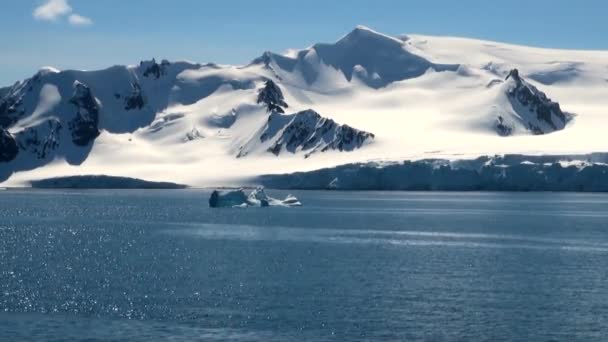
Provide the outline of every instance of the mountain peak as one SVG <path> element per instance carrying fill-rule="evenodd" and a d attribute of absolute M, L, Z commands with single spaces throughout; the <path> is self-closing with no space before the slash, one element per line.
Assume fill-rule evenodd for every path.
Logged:
<path fill-rule="evenodd" d="M 60 70 L 50 66 L 44 66 L 38 70 L 37 75 L 43 76 L 49 74 L 61 73 L 60 72 Z"/>
<path fill-rule="evenodd" d="M 350 32 L 353 33 L 360 33 L 377 34 L 381 34 L 368 27 L 363 25 L 358 25 Z"/>
<path fill-rule="evenodd" d="M 364 30 L 373 31 L 372 29 L 364 25 L 357 25 L 355 28 L 355 30 Z"/>
<path fill-rule="evenodd" d="M 336 44 L 345 43 L 354 43 L 356 44 L 362 41 L 374 40 L 384 42 L 391 44 L 396 44 L 400 45 L 404 42 L 396 38 L 383 34 L 363 25 L 357 25 L 354 29 L 339 40 Z"/>
<path fill-rule="evenodd" d="M 561 111 L 559 103 L 553 101 L 544 93 L 525 80 L 520 74 L 519 70 L 515 68 L 511 70 L 506 78 L 505 88 L 505 93 L 512 106 L 513 110 L 516 114 L 517 120 L 521 122 L 527 130 L 536 135 L 550 133 L 555 131 L 564 129 L 566 125 L 572 118 L 572 114 Z M 497 127 L 500 135 L 510 135 L 512 129 L 505 122 L 503 117 L 499 115 Z M 505 132 L 509 134 L 502 134 Z"/>
<path fill-rule="evenodd" d="M 321 72 L 320 63 L 324 64 L 342 72 L 349 83 L 355 77 L 370 87 L 378 89 L 394 82 L 421 76 L 430 68 L 438 72 L 445 71 L 456 71 L 460 65 L 454 64 L 436 64 L 408 50 L 403 40 L 380 33 L 365 26 L 360 25 L 334 43 L 317 43 L 310 48 L 291 55 L 280 55 L 267 52 L 253 61 L 252 64 L 264 64 L 268 66 L 272 63 L 276 64 L 276 73 L 293 73 L 296 68 L 308 85 L 314 84 Z"/>
<path fill-rule="evenodd" d="M 509 73 L 506 78 L 506 80 L 513 79 L 516 83 L 520 83 L 521 82 L 521 78 L 519 74 L 519 70 L 515 68 L 509 72 Z"/>

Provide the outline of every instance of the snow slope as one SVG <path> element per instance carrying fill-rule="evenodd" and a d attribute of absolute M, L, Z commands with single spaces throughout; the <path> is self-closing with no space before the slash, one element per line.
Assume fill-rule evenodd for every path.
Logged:
<path fill-rule="evenodd" d="M 583 154 L 608 150 L 605 132 L 608 127 L 608 51 L 551 50 L 460 38 L 413 35 L 391 37 L 364 27 L 358 27 L 335 43 L 319 44 L 284 55 L 268 52 L 244 66 L 147 61 L 131 66 L 117 66 L 97 71 L 60 71 L 50 68 L 43 68 L 30 79 L 0 90 L 0 180 L 4 186 L 22 185 L 33 179 L 86 174 L 102 174 L 175 182 L 197 186 L 240 185 L 250 178 L 261 174 L 306 171 L 349 163 L 375 161 L 415 160 L 433 158 L 460 159 L 499 154 Z M 259 94 L 270 80 L 277 86 L 285 103 L 282 113 L 259 101 Z M 370 137 L 361 143 L 345 144 L 339 140 L 345 127 L 352 128 L 352 134 Z M 518 77 L 508 77 L 516 68 Z M 275 134 L 263 135 L 270 127 Z M 19 152 L 13 157 L 15 144 Z M 323 135 L 328 126 L 331 134 Z"/>

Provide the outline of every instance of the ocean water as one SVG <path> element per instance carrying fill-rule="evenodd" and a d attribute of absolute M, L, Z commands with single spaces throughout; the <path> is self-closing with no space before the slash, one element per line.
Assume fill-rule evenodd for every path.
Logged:
<path fill-rule="evenodd" d="M 304 204 L 304 208 L 208 209 L 208 190 L 59 191 L 11 190 L 0 192 L 0 341 L 80 340 L 265 341 L 605 341 L 608 336 L 608 194 L 523 193 L 295 192 Z M 271 194 L 281 198 L 287 193 L 271 190 Z"/>

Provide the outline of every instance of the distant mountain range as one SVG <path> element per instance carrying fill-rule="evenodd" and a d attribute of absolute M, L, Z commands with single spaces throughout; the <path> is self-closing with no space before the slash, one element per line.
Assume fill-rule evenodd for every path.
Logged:
<path fill-rule="evenodd" d="M 608 121 L 608 52 L 561 51 L 524 47 L 468 39 L 411 35 L 391 37 L 360 26 L 333 44 L 316 44 L 306 49 L 281 54 L 266 52 L 245 66 L 150 60 L 129 66 L 114 66 L 101 71 L 60 71 L 47 66 L 28 79 L 0 90 L 0 182 L 19 185 L 33 179 L 84 174 L 103 174 L 172 181 L 193 185 L 239 184 L 261 174 L 301 171 L 371 160 L 400 160 L 439 157 L 448 159 L 506 153 L 558 154 L 599 152 L 608 149 L 604 136 Z"/>

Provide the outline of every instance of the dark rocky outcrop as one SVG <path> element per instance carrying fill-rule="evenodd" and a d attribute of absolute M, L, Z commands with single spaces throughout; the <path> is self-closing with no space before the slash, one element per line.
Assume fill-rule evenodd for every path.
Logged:
<path fill-rule="evenodd" d="M 185 135 L 184 140 L 186 142 L 188 142 L 204 138 L 204 136 L 197 128 L 193 127 L 192 130 Z"/>
<path fill-rule="evenodd" d="M 307 157 L 316 152 L 324 152 L 329 150 L 348 151 L 352 151 L 359 148 L 367 141 L 374 139 L 374 134 L 358 130 L 346 125 L 340 125 L 330 119 L 322 117 L 320 114 L 312 110 L 307 110 L 290 115 L 283 115 L 275 112 L 270 115 L 266 128 L 260 137 L 261 143 L 276 138 L 275 141 L 268 151 L 278 156 L 284 150 L 293 153 L 297 151 L 305 151 Z"/>
<path fill-rule="evenodd" d="M 59 146 L 62 127 L 61 123 L 56 119 L 50 119 L 45 122 L 37 126 L 27 128 L 18 134 L 18 144 L 21 150 L 27 151 L 36 156 L 37 159 L 41 160 L 51 156 L 52 152 L 56 150 Z"/>
<path fill-rule="evenodd" d="M 154 58 L 152 61 L 144 61 L 140 62 L 140 67 L 144 68 L 143 73 L 144 77 L 153 77 L 156 79 L 158 79 L 166 73 L 166 69 L 170 64 L 167 60 L 163 60 L 159 65 Z"/>
<path fill-rule="evenodd" d="M 125 110 L 129 111 L 137 109 L 138 110 L 142 109 L 145 105 L 145 101 L 142 93 L 141 86 L 137 83 L 132 83 L 132 91 L 130 95 L 125 97 Z"/>
<path fill-rule="evenodd" d="M 496 122 L 496 130 L 500 136 L 510 136 L 512 133 L 513 129 L 511 126 L 507 125 L 503 117 L 502 116 L 498 116 Z"/>
<path fill-rule="evenodd" d="M 73 96 L 70 100 L 70 103 L 76 106 L 77 112 L 75 118 L 69 122 L 69 127 L 72 132 L 72 139 L 74 143 L 79 146 L 88 146 L 100 133 L 98 128 L 99 114 L 100 107 L 98 102 L 92 94 L 90 88 L 79 82 L 75 82 L 75 92 Z"/>
<path fill-rule="evenodd" d="M 264 104 L 266 107 L 268 112 L 273 112 L 284 113 L 284 109 L 289 107 L 287 103 L 285 102 L 283 94 L 281 90 L 276 83 L 269 79 L 266 82 L 264 87 L 259 91 L 257 101 L 258 104 Z"/>
<path fill-rule="evenodd" d="M 0 128 L 0 162 L 7 162 L 11 161 L 17 157 L 19 151 L 17 144 L 15 140 L 11 134 L 4 129 Z"/>
<path fill-rule="evenodd" d="M 16 122 L 25 115 L 25 110 L 23 107 L 23 95 L 21 92 L 17 92 L 11 96 L 10 92 L 5 98 L 0 98 L 0 128 L 8 128 Z"/>
<path fill-rule="evenodd" d="M 512 80 L 512 86 L 507 90 L 507 95 L 516 110 L 520 107 L 533 113 L 536 117 L 530 117 L 526 118 L 526 115 L 519 115 L 524 118 L 528 121 L 524 123 L 533 134 L 543 134 L 558 130 L 563 129 L 568 121 L 572 118 L 571 114 L 565 113 L 561 110 L 560 105 L 550 99 L 542 92 L 524 80 L 517 69 L 512 69 L 506 78 L 507 81 Z M 540 127 L 544 123 L 551 128 L 547 130 Z"/>

